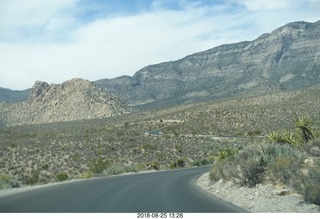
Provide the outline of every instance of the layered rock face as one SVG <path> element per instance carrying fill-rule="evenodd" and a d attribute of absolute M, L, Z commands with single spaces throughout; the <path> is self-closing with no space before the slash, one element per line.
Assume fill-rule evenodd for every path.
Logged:
<path fill-rule="evenodd" d="M 191 55 L 176 61 L 162 63 L 148 66 L 136 72 L 133 77 L 124 76 L 109 80 L 105 79 L 94 82 L 107 91 L 115 94 L 134 105 L 151 105 L 155 106 L 164 105 L 164 106 L 200 100 L 208 100 L 251 94 L 262 94 L 279 90 L 300 88 L 314 85 L 320 82 L 320 21 L 314 23 L 300 22 L 291 23 L 279 28 L 268 34 L 263 34 L 255 40 L 219 46 L 209 50 Z"/>
<path fill-rule="evenodd" d="M 9 104 L 1 103 L 0 108 L 1 115 L 0 122 L 4 125 L 8 125 L 37 124 L 88 119 L 108 117 L 125 113 L 131 112 L 134 110 L 114 95 L 109 94 L 104 91 L 87 80 L 79 79 L 73 79 L 60 84 L 52 84 L 50 85 L 45 82 L 37 81 L 34 85 L 28 100 L 20 103 Z"/>

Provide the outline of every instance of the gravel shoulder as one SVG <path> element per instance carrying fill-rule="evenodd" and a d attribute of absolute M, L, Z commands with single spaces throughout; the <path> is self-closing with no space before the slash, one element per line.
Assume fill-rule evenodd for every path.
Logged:
<path fill-rule="evenodd" d="M 226 182 L 220 181 L 213 183 L 209 178 L 209 173 L 205 173 L 196 180 L 196 185 L 212 195 L 231 203 L 248 211 L 254 213 L 320 213 L 320 206 L 314 204 L 310 204 L 305 202 L 302 196 L 296 193 L 291 189 L 284 186 L 280 187 L 275 186 L 271 184 L 260 184 L 253 188 L 241 187 L 231 182 Z"/>

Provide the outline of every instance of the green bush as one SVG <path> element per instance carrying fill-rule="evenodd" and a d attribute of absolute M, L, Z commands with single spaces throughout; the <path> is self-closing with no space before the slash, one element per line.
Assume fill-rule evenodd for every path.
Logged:
<path fill-rule="evenodd" d="M 93 173 L 89 171 L 87 172 L 85 172 L 82 176 L 82 178 L 89 179 L 87 178 L 92 178 L 93 177 Z"/>
<path fill-rule="evenodd" d="M 235 182 L 250 187 L 252 187 L 261 182 L 267 177 L 275 181 L 278 179 L 283 182 L 289 182 L 290 178 L 288 178 L 290 174 L 298 171 L 301 165 L 302 161 L 306 158 L 306 154 L 300 150 L 289 145 L 275 144 L 268 144 L 266 145 L 254 146 L 246 148 L 236 155 L 221 159 L 214 165 L 210 172 L 210 178 L 215 181 L 222 179 L 228 180 L 231 179 Z"/>
<path fill-rule="evenodd" d="M 15 187 L 19 187 L 17 180 L 17 178 L 16 177 L 12 177 L 8 175 L 0 175 L 0 189 L 11 188 Z"/>
<path fill-rule="evenodd" d="M 39 177 L 39 172 L 33 169 L 30 174 L 26 177 L 24 183 L 28 185 L 33 185 L 39 182 L 40 176 Z"/>
<path fill-rule="evenodd" d="M 193 162 L 193 166 L 202 166 L 207 165 L 212 163 L 210 160 L 206 159 L 198 159 Z"/>
<path fill-rule="evenodd" d="M 241 171 L 237 178 L 238 178 L 241 185 L 245 185 L 249 187 L 253 187 L 257 184 L 262 182 L 263 180 L 265 167 L 264 166 L 263 161 L 261 156 L 255 155 L 246 160 L 243 161 L 239 166 L 240 171 Z"/>
<path fill-rule="evenodd" d="M 56 178 L 55 176 L 56 181 L 64 181 L 68 179 L 69 177 L 67 173 L 63 172 L 60 173 L 56 175 Z"/>
<path fill-rule="evenodd" d="M 238 151 L 234 149 L 228 148 L 226 149 L 220 149 L 217 154 L 218 160 L 222 160 L 228 157 L 235 155 Z"/>
<path fill-rule="evenodd" d="M 158 170 L 159 168 L 159 163 L 156 161 L 152 161 L 150 164 L 151 169 L 153 169 Z"/>
<path fill-rule="evenodd" d="M 185 159 L 183 158 L 179 158 L 177 161 L 173 162 L 170 166 L 171 169 L 179 167 L 180 168 L 185 167 L 186 163 Z"/>
<path fill-rule="evenodd" d="M 89 163 L 89 171 L 96 174 L 99 174 L 110 166 L 111 162 L 110 161 L 105 159 L 101 157 L 97 158 L 99 159 L 92 159 Z"/>

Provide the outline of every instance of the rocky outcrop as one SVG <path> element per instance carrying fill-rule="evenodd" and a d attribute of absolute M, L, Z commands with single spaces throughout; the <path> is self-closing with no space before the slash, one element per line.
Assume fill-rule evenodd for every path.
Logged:
<path fill-rule="evenodd" d="M 209 50 L 191 55 L 176 61 L 162 63 L 148 66 L 136 72 L 132 77 L 124 76 L 112 79 L 99 80 L 94 83 L 111 93 L 115 94 L 134 105 L 141 105 L 153 107 L 164 106 L 200 100 L 208 100 L 252 94 L 257 95 L 287 89 L 293 89 L 311 86 L 320 82 L 320 21 L 314 23 L 298 22 L 291 23 L 277 29 L 270 33 L 261 35 L 256 40 L 218 46 Z"/>
<path fill-rule="evenodd" d="M 57 122 L 108 117 L 125 113 L 132 112 L 133 108 L 130 107 L 116 96 L 107 93 L 87 80 L 79 79 L 73 79 L 60 84 L 53 84 L 49 85 L 49 83 L 37 81 L 33 87 L 28 100 L 20 103 L 8 104 L 4 103 L 0 104 L 0 113 L 1 111 L 0 125 L 9 125 L 36 124 Z"/>

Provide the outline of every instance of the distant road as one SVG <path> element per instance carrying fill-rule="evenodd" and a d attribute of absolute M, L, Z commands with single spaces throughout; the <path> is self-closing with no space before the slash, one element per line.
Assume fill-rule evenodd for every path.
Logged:
<path fill-rule="evenodd" d="M 55 212 L 99 212 L 120 213 L 151 212 L 181 212 L 186 213 L 201 212 L 205 213 L 216 212 L 243 212 L 244 210 L 210 196 L 201 190 L 194 184 L 197 177 L 210 169 L 209 165 L 204 167 L 167 171 L 124 175 L 98 178 L 55 185 L 0 198 L 0 212 L 46 212 L 50 213 Z"/>
<path fill-rule="evenodd" d="M 199 135 L 187 134 L 179 134 L 179 137 L 196 138 L 209 138 L 213 140 L 228 140 L 243 139 L 243 137 L 235 136 L 223 136 L 209 135 L 205 135 L 197 134 Z M 162 131 L 163 128 L 160 129 L 154 130 L 153 130 L 145 132 L 145 135 L 152 136 L 162 136 L 164 133 Z M 170 136 L 170 135 L 167 134 L 166 136 Z M 171 134 L 171 136 L 173 136 L 175 135 Z M 265 137 L 263 136 L 258 136 L 261 137 Z"/>

